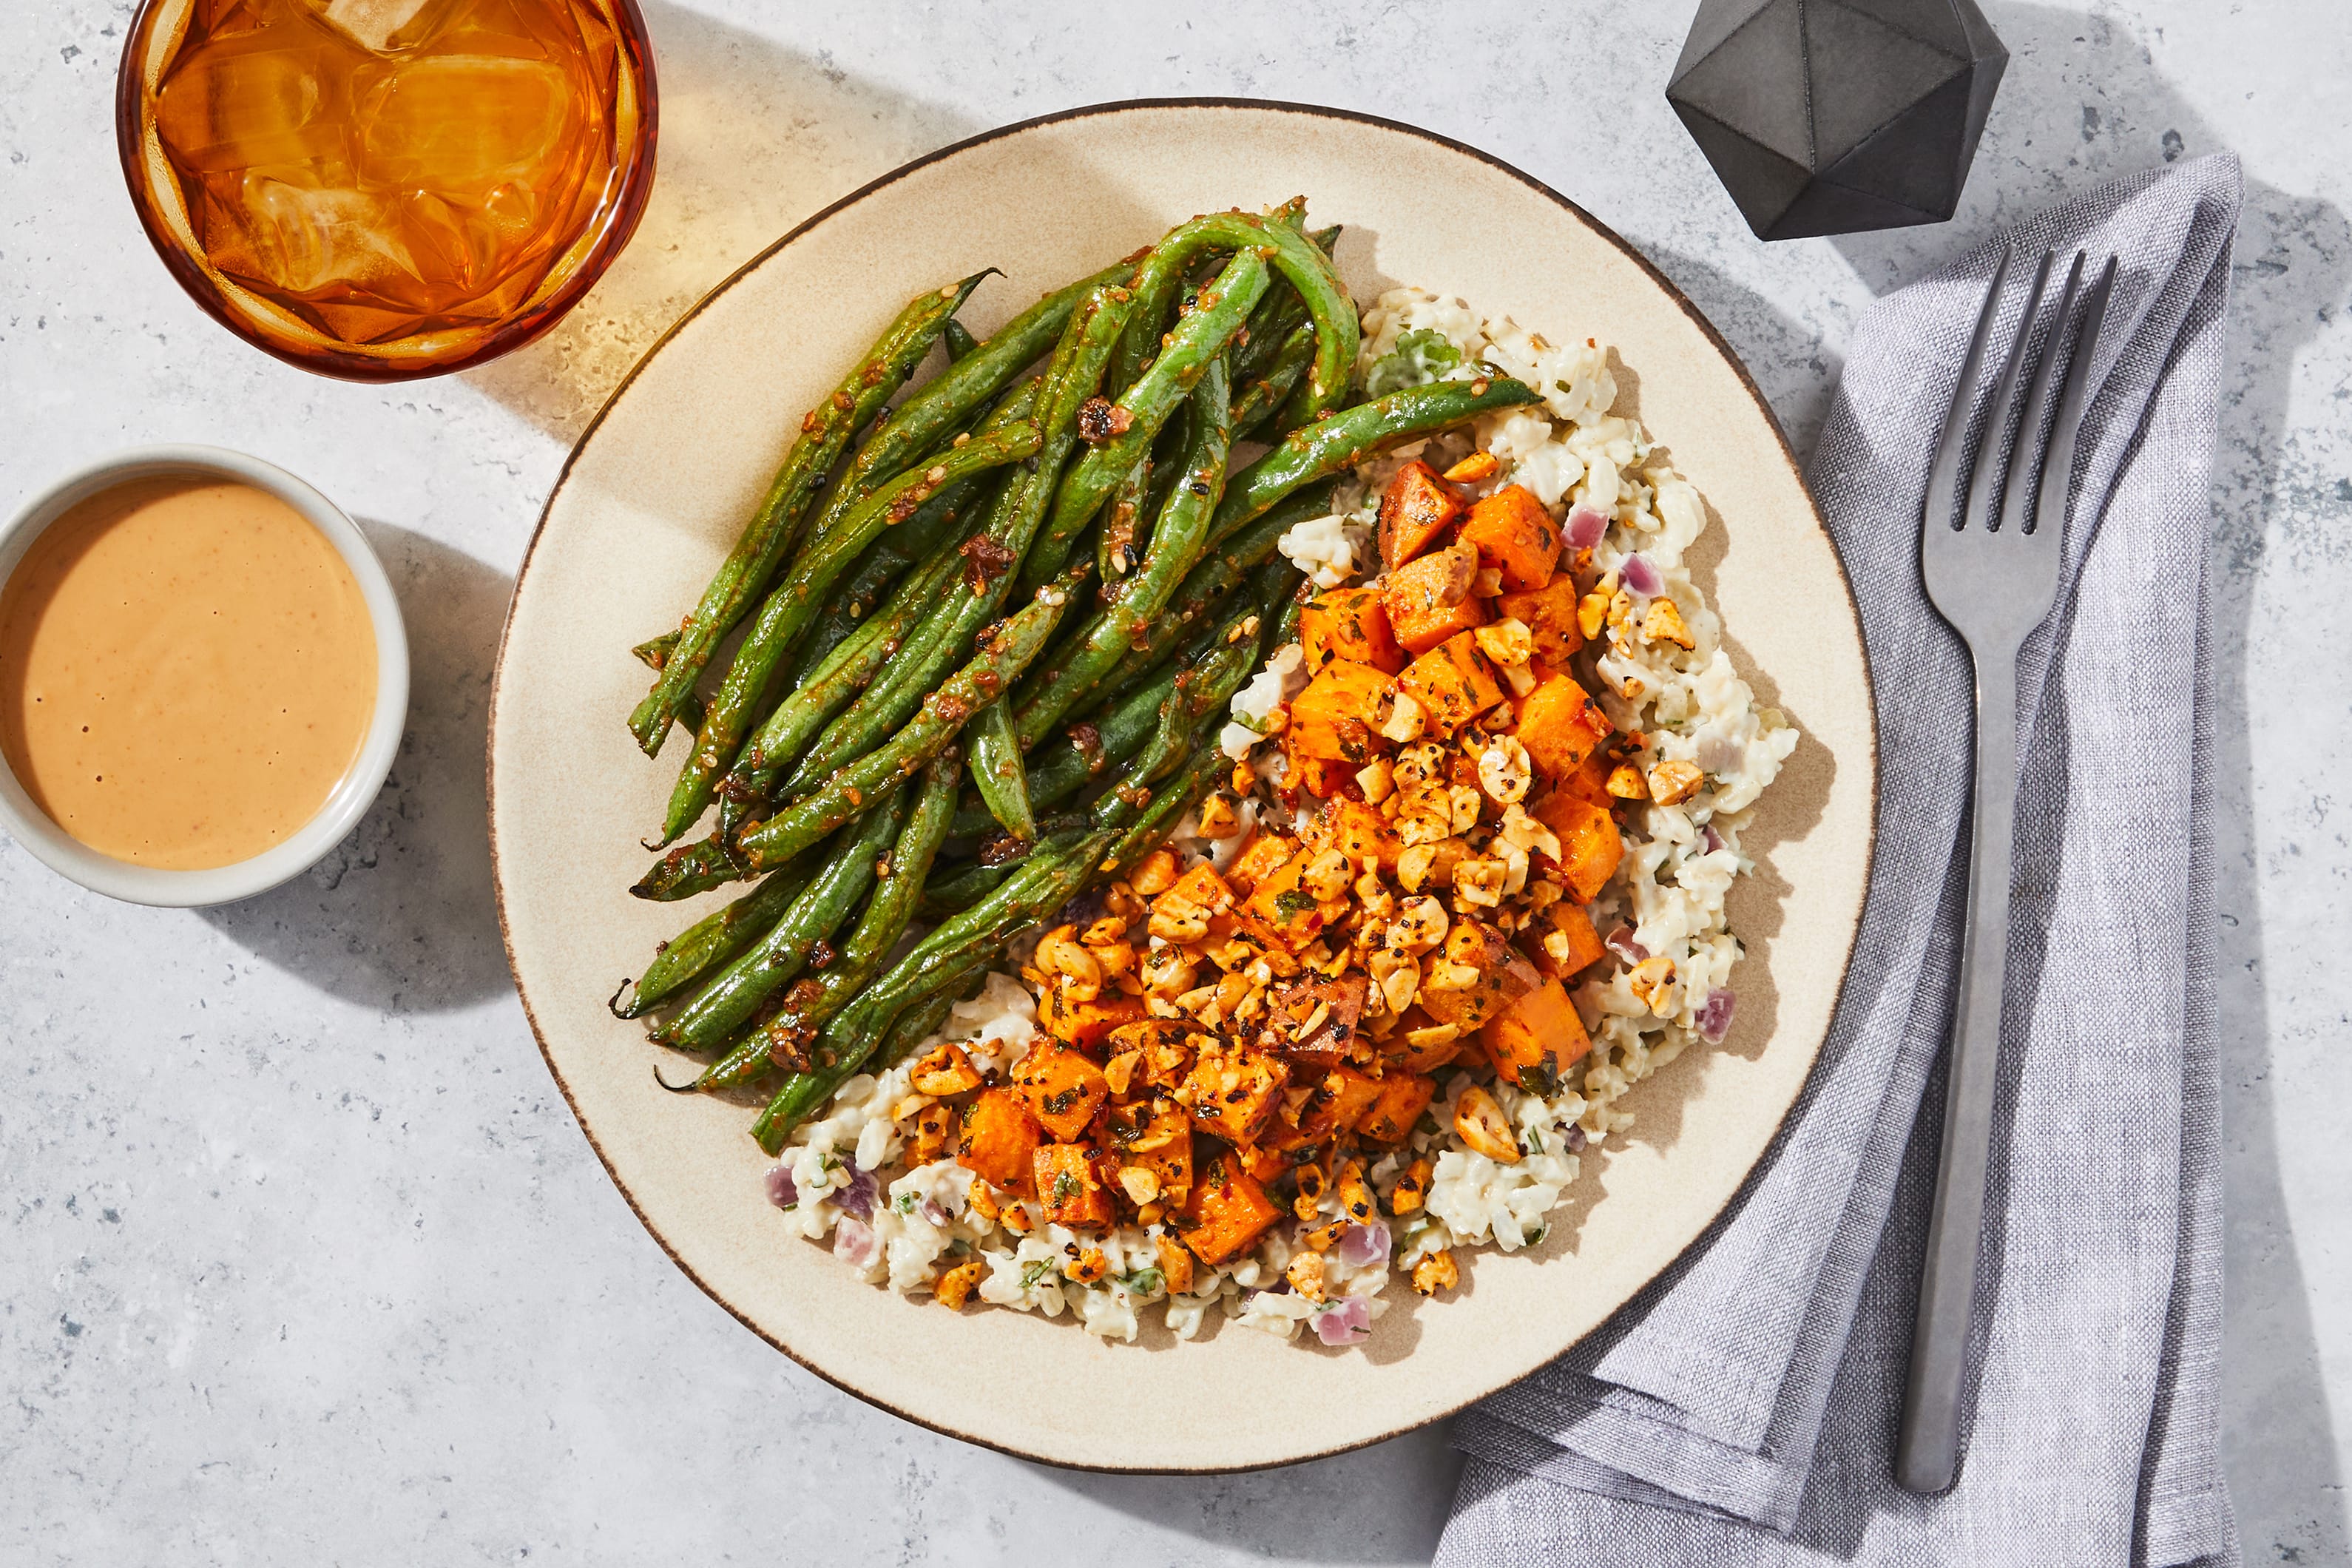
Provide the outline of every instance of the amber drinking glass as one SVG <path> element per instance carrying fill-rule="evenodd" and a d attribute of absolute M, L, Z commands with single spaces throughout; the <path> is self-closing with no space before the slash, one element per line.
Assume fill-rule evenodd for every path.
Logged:
<path fill-rule="evenodd" d="M 166 265 L 204 308 L 257 347 L 310 370 L 356 380 L 394 380 L 446 373 L 509 351 L 546 330 L 590 287 L 635 231 L 653 180 L 657 106 L 651 53 L 635 0 L 144 0 L 130 29 L 117 86 L 120 156 L 142 221 Z"/>

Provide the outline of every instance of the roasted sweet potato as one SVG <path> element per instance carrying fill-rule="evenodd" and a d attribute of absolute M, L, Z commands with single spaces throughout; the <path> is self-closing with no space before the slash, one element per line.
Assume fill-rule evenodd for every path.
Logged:
<path fill-rule="evenodd" d="M 1393 827 L 1378 811 L 1360 801 L 1343 799 L 1334 802 L 1329 811 L 1328 844 L 1345 855 L 1359 871 L 1375 868 L 1393 873 L 1402 845 Z"/>
<path fill-rule="evenodd" d="M 1204 1264 L 1220 1265 L 1249 1249 L 1283 1213 L 1258 1181 L 1246 1172 L 1234 1151 L 1223 1151 L 1203 1165 L 1180 1214 L 1182 1241 Z"/>
<path fill-rule="evenodd" d="M 1050 1143 L 1038 1146 L 1033 1155 L 1034 1191 L 1045 1208 L 1045 1221 L 1074 1227 L 1100 1227 L 1109 1226 L 1115 1217 L 1111 1194 L 1106 1190 L 1092 1167 L 1091 1150 L 1074 1143 Z"/>
<path fill-rule="evenodd" d="M 1326 666 L 1291 702 L 1286 745 L 1290 755 L 1344 761 L 1358 768 L 1370 761 L 1375 751 L 1372 724 L 1393 697 L 1397 683 L 1393 678 L 1369 664 L 1340 661 Z"/>
<path fill-rule="evenodd" d="M 1230 866 L 1223 878 L 1242 895 L 1249 894 L 1267 874 L 1290 861 L 1298 852 L 1297 840 L 1275 833 L 1262 831 Z"/>
<path fill-rule="evenodd" d="M 1183 900 L 1211 914 L 1221 913 L 1232 907 L 1236 898 L 1235 890 L 1211 863 L 1204 861 L 1191 867 L 1161 897 Z"/>
<path fill-rule="evenodd" d="M 1184 1109 L 1169 1100 L 1158 1100 L 1113 1113 L 1109 1148 L 1120 1166 L 1150 1172 L 1156 1200 L 1181 1204 L 1193 1179 L 1192 1129 Z"/>
<path fill-rule="evenodd" d="M 1350 971 L 1335 977 L 1307 970 L 1273 988 L 1269 994 L 1270 1021 L 1283 1040 L 1282 1052 L 1295 1063 L 1335 1064 L 1342 1058 L 1359 1023 L 1366 997 L 1367 977 L 1360 971 Z M 1301 1036 L 1293 1031 L 1314 1018 L 1318 1007 L 1324 1015 L 1312 1030 Z"/>
<path fill-rule="evenodd" d="M 1421 705 L 1432 728 L 1449 734 L 1504 700 L 1505 694 L 1491 664 L 1477 648 L 1475 636 L 1464 631 L 1420 655 L 1398 680 L 1398 689 Z"/>
<path fill-rule="evenodd" d="M 1039 1021 L 1050 1036 L 1087 1053 L 1100 1054 L 1107 1037 L 1119 1026 L 1145 1016 L 1148 1011 L 1141 997 L 1129 996 L 1107 988 L 1096 998 L 1084 1001 L 1069 1001 L 1065 984 L 1057 983 L 1046 988 L 1039 999 Z"/>
<path fill-rule="evenodd" d="M 1480 1028 L 1478 1039 L 1498 1078 L 1547 1099 L 1556 1092 L 1562 1075 L 1589 1051 L 1591 1041 L 1559 979 L 1547 978 Z"/>
<path fill-rule="evenodd" d="M 1384 495 L 1379 512 L 1378 542 L 1384 567 L 1391 573 L 1421 553 L 1461 515 L 1462 502 L 1426 463 L 1415 459 L 1398 470 Z"/>
<path fill-rule="evenodd" d="M 1078 1136 L 1109 1096 L 1108 1085 L 1101 1069 L 1086 1055 L 1051 1040 L 1035 1045 L 1014 1067 L 1011 1079 L 1040 1124 L 1058 1141 L 1066 1142 Z"/>
<path fill-rule="evenodd" d="M 1259 880 L 1242 911 L 1263 924 L 1295 953 L 1312 943 L 1328 922 L 1330 915 L 1300 883 L 1309 858 L 1302 853 Z"/>
<path fill-rule="evenodd" d="M 1489 619 L 1484 602 L 1470 593 L 1477 567 L 1476 551 L 1466 544 L 1456 544 L 1410 562 L 1389 576 L 1381 585 L 1382 600 L 1394 637 L 1405 653 L 1417 655 L 1455 635 L 1474 629 Z"/>
<path fill-rule="evenodd" d="M 1525 592 L 1507 592 L 1496 598 L 1496 612 L 1498 617 L 1517 619 L 1529 628 L 1536 658 L 1554 666 L 1562 666 L 1585 645 L 1575 614 L 1580 596 L 1573 577 L 1566 572 L 1558 572 L 1543 585 Z"/>
<path fill-rule="evenodd" d="M 1360 764 L 1355 763 L 1305 755 L 1286 749 L 1289 770 L 1284 781 L 1286 788 L 1300 792 L 1318 799 L 1329 800 L 1346 796 L 1353 786 L 1353 773 Z"/>
<path fill-rule="evenodd" d="M 1536 928 L 1546 932 L 1529 954 L 1532 962 L 1546 973 L 1564 981 L 1571 980 L 1606 954 L 1607 951 L 1583 905 L 1563 899 L 1548 907 Z M 1558 934 L 1566 949 L 1565 956 L 1554 952 L 1551 934 Z"/>
<path fill-rule="evenodd" d="M 1601 753 L 1596 752 L 1584 759 L 1574 771 L 1558 781 L 1559 788 L 1605 811 L 1612 808 L 1616 803 L 1606 788 L 1611 769 Z"/>
<path fill-rule="evenodd" d="M 1622 838 L 1610 812 L 1564 787 L 1551 791 L 1538 801 L 1529 814 L 1551 829 L 1561 844 L 1560 875 L 1564 884 L 1578 902 L 1589 902 L 1613 873 L 1622 855 Z"/>
<path fill-rule="evenodd" d="M 1498 570 L 1505 591 L 1525 592 L 1539 588 L 1549 579 L 1562 547 L 1562 533 L 1539 500 L 1523 486 L 1513 484 L 1482 499 L 1472 507 L 1458 533 L 1459 542 L 1475 547 L 1481 565 Z"/>
<path fill-rule="evenodd" d="M 1517 701 L 1517 734 L 1538 771 L 1549 779 L 1559 780 L 1570 775 L 1613 731 L 1599 706 L 1570 675 L 1547 669 L 1535 688 Z"/>
<path fill-rule="evenodd" d="M 1193 1127 L 1236 1143 L 1250 1142 L 1272 1114 L 1277 1098 L 1289 1080 L 1288 1067 L 1280 1058 L 1239 1044 L 1203 1047 L 1181 1092 L 1190 1101 Z"/>
<path fill-rule="evenodd" d="M 1310 1145 L 1352 1131 L 1383 1095 L 1384 1081 L 1341 1064 L 1327 1074 L 1300 1116 L 1299 1131 Z"/>
<path fill-rule="evenodd" d="M 1440 1022 L 1455 1024 L 1466 1033 L 1476 1030 L 1536 985 L 1540 977 L 1494 928 L 1466 915 L 1454 921 L 1444 947 L 1445 965 L 1427 963 L 1419 1004 Z M 1448 977 L 1466 982 L 1459 986 L 1440 984 Z"/>
<path fill-rule="evenodd" d="M 956 1153 L 959 1163 L 995 1186 L 1026 1193 L 1034 1172 L 1033 1156 L 1043 1137 L 1041 1126 L 1022 1096 L 1008 1089 L 985 1089 L 964 1111 Z"/>
<path fill-rule="evenodd" d="M 1380 1094 L 1358 1122 L 1354 1131 L 1359 1139 L 1377 1144 L 1392 1144 L 1403 1142 L 1429 1104 L 1436 1089 L 1434 1079 L 1425 1075 L 1393 1074 L 1380 1080 Z"/>
<path fill-rule="evenodd" d="M 1394 637 L 1381 594 L 1376 587 L 1358 586 L 1330 590 L 1302 608 L 1298 629 L 1307 668 L 1316 672 L 1335 660 L 1365 664 L 1391 676 L 1402 670 L 1408 658 Z"/>

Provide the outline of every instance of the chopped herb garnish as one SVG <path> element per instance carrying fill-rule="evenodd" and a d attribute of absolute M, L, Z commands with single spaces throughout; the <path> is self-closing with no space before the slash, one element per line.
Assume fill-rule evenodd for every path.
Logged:
<path fill-rule="evenodd" d="M 1148 1267 L 1121 1277 L 1120 1283 L 1131 1293 L 1143 1296 L 1149 1296 L 1161 1289 L 1164 1282 L 1162 1271 L 1155 1267 Z"/>
<path fill-rule="evenodd" d="M 1024 1266 L 1020 1279 L 1020 1286 L 1024 1290 L 1034 1289 L 1045 1277 L 1052 1266 L 1050 1259 L 1037 1259 Z"/>
<path fill-rule="evenodd" d="M 1400 389 L 1431 383 L 1461 363 L 1461 352 L 1442 333 L 1432 329 L 1416 329 L 1402 333 L 1391 353 L 1374 363 L 1363 380 L 1365 395 L 1374 398 Z"/>

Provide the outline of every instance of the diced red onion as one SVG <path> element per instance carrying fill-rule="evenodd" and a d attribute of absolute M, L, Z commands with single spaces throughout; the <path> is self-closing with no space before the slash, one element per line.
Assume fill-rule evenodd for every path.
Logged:
<path fill-rule="evenodd" d="M 1364 1297 L 1342 1296 L 1328 1305 L 1312 1318 L 1312 1324 L 1320 1341 L 1328 1346 L 1341 1347 L 1360 1344 L 1369 1338 L 1370 1324 L 1370 1303 Z"/>
<path fill-rule="evenodd" d="M 1724 841 L 1711 825 L 1702 826 L 1702 840 L 1706 852 L 1711 854 L 1718 851 L 1724 847 Z"/>
<path fill-rule="evenodd" d="M 861 1219 L 845 1216 L 835 1226 L 833 1250 L 835 1257 L 861 1270 L 871 1267 L 880 1258 L 881 1247 L 878 1237 L 872 1226 Z"/>
<path fill-rule="evenodd" d="M 1565 1130 L 1564 1140 L 1567 1152 L 1572 1154 L 1580 1153 L 1587 1146 L 1588 1137 L 1580 1124 L 1571 1123 Z"/>
<path fill-rule="evenodd" d="M 1579 505 L 1571 510 L 1563 526 L 1563 533 L 1568 546 L 1576 549 L 1589 549 L 1598 544 L 1605 533 L 1609 521 L 1608 515 L 1588 505 Z"/>
<path fill-rule="evenodd" d="M 1717 734 L 1710 734 L 1701 739 L 1696 749 L 1696 760 L 1699 767 L 1707 773 L 1720 775 L 1727 773 L 1739 767 L 1742 761 L 1742 747 L 1727 737 Z"/>
<path fill-rule="evenodd" d="M 948 1210 L 935 1199 L 927 1197 L 919 1203 L 917 1212 L 928 1222 L 935 1226 L 945 1227 L 951 1222 L 951 1216 Z"/>
<path fill-rule="evenodd" d="M 1384 1224 L 1374 1221 L 1370 1223 L 1350 1224 L 1341 1235 L 1336 1249 L 1340 1260 L 1350 1268 L 1364 1268 L 1377 1262 L 1385 1262 L 1390 1256 L 1391 1245 L 1390 1232 Z"/>
<path fill-rule="evenodd" d="M 1604 945 L 1629 963 L 1637 963 L 1650 957 L 1648 950 L 1636 941 L 1632 928 L 1622 926 L 1611 931 L 1604 941 Z"/>
<path fill-rule="evenodd" d="M 779 1163 L 765 1173 L 764 1183 L 767 1194 L 771 1202 L 779 1208 L 789 1209 L 796 1205 L 798 1199 L 796 1184 L 791 1170 L 787 1165 Z"/>
<path fill-rule="evenodd" d="M 1624 586 L 1633 593 L 1646 597 L 1655 597 L 1663 592 L 1664 582 L 1656 567 L 1637 552 L 1626 557 L 1621 566 L 1621 579 Z"/>
<path fill-rule="evenodd" d="M 1730 988 L 1719 987 L 1711 991 L 1696 1015 L 1696 1023 L 1702 1038 L 1711 1044 L 1720 1043 L 1727 1034 L 1731 1023 L 1736 1004 L 1736 994 Z"/>
<path fill-rule="evenodd" d="M 878 1183 L 873 1173 L 863 1170 L 851 1159 L 844 1162 L 851 1178 L 849 1184 L 831 1194 L 831 1201 L 845 1213 L 866 1222 L 872 1219 L 878 1193 Z"/>

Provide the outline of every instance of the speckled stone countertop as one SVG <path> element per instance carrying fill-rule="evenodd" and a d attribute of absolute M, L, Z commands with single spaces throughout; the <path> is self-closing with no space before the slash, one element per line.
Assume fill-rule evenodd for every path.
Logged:
<path fill-rule="evenodd" d="M 128 0 L 17 0 L 0 74 L 0 500 L 10 505 L 62 468 L 135 442 L 210 441 L 254 451 L 307 476 L 363 521 L 404 598 L 417 676 L 408 735 L 367 823 L 312 873 L 263 899 L 203 914 L 141 910 L 86 895 L 0 842 L 0 1559 L 9 1563 L 1058 1562 L 1083 1546 L 1123 1563 L 1419 1562 L 1433 1550 L 1456 1469 L 1441 1429 L 1298 1469 L 1202 1481 L 1055 1473 L 930 1435 L 836 1393 L 748 1335 L 666 1261 L 599 1169 L 534 1048 L 502 963 L 488 874 L 482 793 L 485 701 L 510 578 L 565 450 L 635 356 L 698 293 L 789 226 L 902 161 L 996 124 L 1093 101 L 1162 94 L 1251 95 L 1343 105 L 1427 126 L 1500 155 L 1576 199 L 1652 256 L 1743 353 L 1802 450 L 1819 428 L 1853 318 L 1874 298 L 2058 196 L 2179 154 L 2235 148 L 2249 178 L 2211 532 L 2222 709 L 2219 780 L 2230 1235 L 2226 1446 L 2249 1562 L 2346 1562 L 2345 1478 L 2352 1434 L 2352 1088 L 2341 1055 L 2352 999 L 2345 773 L 2352 763 L 2352 147 L 2345 130 L 2352 40 L 2336 0 L 2116 0 L 2085 9 L 1986 1 L 2013 56 L 1959 218 L 1948 226 L 1765 247 L 1750 238 L 1661 97 L 1692 4 L 1457 4 L 1438 7 L 1227 4 L 1094 11 L 1049 5 L 775 6 L 754 0 L 646 0 L 663 85 L 661 178 L 635 245 L 557 333 L 462 376 L 378 391 L 310 377 L 239 347 L 182 297 L 137 229 L 116 165 L 110 104 Z"/>

